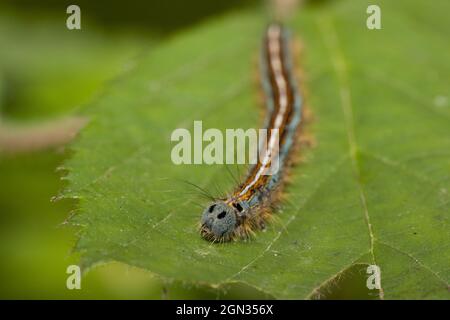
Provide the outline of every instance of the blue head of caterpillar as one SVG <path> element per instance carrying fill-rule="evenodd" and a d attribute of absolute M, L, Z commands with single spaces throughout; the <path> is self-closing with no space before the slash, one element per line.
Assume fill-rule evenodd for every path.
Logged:
<path fill-rule="evenodd" d="M 235 230 L 239 223 L 239 214 L 238 210 L 222 201 L 216 201 L 208 206 L 204 211 L 201 220 L 201 234 L 206 240 L 213 241 L 229 241 L 233 236 Z"/>

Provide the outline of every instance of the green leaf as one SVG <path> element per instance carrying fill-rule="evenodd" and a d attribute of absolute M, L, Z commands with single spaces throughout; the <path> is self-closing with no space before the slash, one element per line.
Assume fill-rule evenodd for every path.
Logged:
<path fill-rule="evenodd" d="M 251 241 L 212 245 L 200 238 L 196 228 L 202 209 L 196 206 L 192 188 L 180 180 L 186 180 L 213 191 L 217 184 L 222 191 L 232 191 L 233 185 L 224 166 L 176 166 L 171 161 L 170 133 L 178 127 L 192 128 L 193 120 L 203 120 L 204 128 L 246 128 L 259 126 L 259 108 L 256 97 L 257 85 L 252 79 L 257 71 L 255 62 L 265 22 L 260 12 L 236 13 L 210 22 L 173 38 L 143 58 L 135 69 L 111 87 L 92 109 L 93 120 L 74 145 L 75 155 L 67 163 L 69 186 L 64 195 L 79 198 L 80 212 L 72 220 L 83 227 L 77 249 L 82 253 L 84 266 L 88 267 L 100 262 L 116 260 L 149 270 L 166 278 L 215 286 L 236 282 L 244 282 L 278 298 L 318 298 L 354 264 L 377 264 L 381 269 L 381 295 L 385 298 L 448 298 L 449 225 L 450 109 L 448 104 L 449 90 L 449 44 L 446 38 L 450 28 L 446 15 L 450 10 L 449 1 L 436 1 L 432 7 L 421 1 L 346 1 L 342 0 L 306 7 L 290 24 L 295 34 L 302 39 L 304 50 L 301 61 L 305 74 L 304 84 L 315 120 L 309 127 L 318 144 L 312 150 L 301 150 L 306 161 L 291 171 L 292 183 L 285 189 L 286 199 L 276 213 L 280 220 Z M 378 4 L 382 11 L 382 30 L 366 29 L 366 9 L 369 4 Z"/>

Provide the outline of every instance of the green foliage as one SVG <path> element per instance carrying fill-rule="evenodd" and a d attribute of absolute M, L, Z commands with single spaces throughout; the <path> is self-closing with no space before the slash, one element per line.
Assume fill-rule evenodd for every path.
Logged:
<path fill-rule="evenodd" d="M 61 186 L 55 169 L 63 161 L 65 154 L 46 151 L 20 155 L 8 155 L 0 152 L 0 254 L 1 266 L 0 281 L 1 285 L 0 297 L 4 299 L 63 298 L 124 298 L 135 297 L 129 292 L 136 289 L 138 280 L 141 285 L 153 286 L 153 290 L 145 292 L 147 296 L 161 297 L 160 289 L 152 278 L 144 280 L 142 275 L 125 276 L 128 286 L 115 281 L 117 292 L 111 289 L 111 280 L 97 272 L 93 272 L 82 281 L 90 289 L 79 291 L 70 291 L 65 287 L 67 266 L 78 261 L 77 255 L 71 255 L 69 249 L 75 241 L 74 235 L 62 227 L 63 217 L 74 205 L 74 201 L 53 203 L 50 200 Z M 129 37 L 106 35 L 93 26 L 81 34 L 70 33 L 58 19 L 41 15 L 37 17 L 24 14 L 25 9 L 19 14 L 0 7 L 0 42 L 2 46 L 0 53 L 0 121 L 13 122 L 26 126 L 29 119 L 39 119 L 64 113 L 91 99 L 94 92 L 100 90 L 106 81 L 121 71 L 121 67 L 138 51 L 145 38 L 138 42 L 135 36 Z M 114 278 L 124 274 L 127 268 L 111 266 L 108 270 L 99 270 Z"/>
<path fill-rule="evenodd" d="M 81 252 L 84 267 L 89 267 L 99 262 L 118 261 L 149 270 L 165 278 L 217 286 L 238 282 L 246 283 L 277 298 L 318 298 L 355 264 L 378 264 L 381 269 L 381 294 L 386 298 L 448 298 L 449 259 L 448 238 L 450 142 L 448 58 L 449 44 L 445 36 L 450 30 L 446 14 L 450 9 L 449 1 L 436 1 L 431 7 L 422 1 L 369 1 L 382 8 L 382 30 L 368 30 L 365 23 L 368 1 L 342 0 L 305 8 L 291 23 L 294 33 L 302 39 L 304 50 L 301 61 L 306 76 L 303 82 L 315 120 L 309 127 L 317 142 L 313 150 L 302 150 L 305 161 L 292 171 L 292 182 L 286 190 L 287 199 L 276 213 L 280 220 L 252 241 L 213 245 L 201 239 L 196 228 L 202 209 L 194 204 L 198 200 L 183 179 L 210 190 L 228 191 L 234 186 L 224 166 L 175 166 L 170 159 L 170 134 L 176 128 L 192 126 L 193 120 L 203 120 L 204 126 L 220 128 L 253 127 L 259 125 L 255 83 L 251 81 L 256 69 L 254 62 L 264 24 L 260 12 L 237 13 L 220 18 L 174 37 L 143 57 L 135 69 L 111 86 L 89 111 L 92 121 L 73 146 L 75 154 L 66 164 L 69 184 L 64 196 L 79 198 L 80 212 L 71 221 L 83 229 L 76 248 Z"/>
<path fill-rule="evenodd" d="M 65 215 L 76 205 L 74 201 L 50 202 L 61 186 L 56 169 L 68 154 L 50 150 L 18 155 L 0 154 L 0 254 L 1 266 L 0 281 L 1 285 L 0 297 L 7 299 L 31 299 L 35 298 L 54 299 L 97 299 L 149 299 L 169 298 L 173 299 L 266 297 L 253 289 L 241 286 L 230 286 L 219 292 L 203 285 L 187 286 L 178 283 L 168 283 L 140 269 L 121 264 L 109 264 L 97 268 L 82 279 L 82 290 L 67 290 L 65 285 L 67 276 L 66 271 L 67 266 L 78 262 L 79 257 L 70 250 L 77 238 L 73 231 L 63 227 Z M 99 32 L 99 26 L 88 23 L 81 33 L 68 31 L 59 16 L 27 15 L 24 10 L 13 12 L 1 7 L 0 12 L 0 41 L 6 50 L 0 51 L 0 105 L 2 121 L 14 122 L 21 126 L 27 126 L 30 119 L 40 119 L 66 113 L 76 106 L 92 99 L 92 95 L 101 91 L 106 81 L 129 66 L 129 59 L 143 47 L 153 44 L 148 38 L 156 38 L 151 33 Z"/>
<path fill-rule="evenodd" d="M 97 91 L 101 90 L 104 83 L 128 67 L 125 62 L 129 60 L 143 47 L 142 43 L 149 43 L 148 38 L 140 36 L 133 36 L 124 32 L 118 32 L 113 36 L 100 31 L 98 27 L 92 24 L 86 30 L 78 31 L 67 30 L 64 23 L 52 17 L 41 17 L 20 15 L 9 10 L 1 8 L 0 19 L 0 41 L 4 50 L 0 50 L 0 110 L 10 118 L 40 119 L 49 116 L 63 113 L 87 103 Z"/>

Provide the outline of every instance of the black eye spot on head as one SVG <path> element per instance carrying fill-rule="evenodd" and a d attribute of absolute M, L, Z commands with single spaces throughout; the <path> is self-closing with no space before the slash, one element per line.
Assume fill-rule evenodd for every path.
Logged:
<path fill-rule="evenodd" d="M 243 208 L 242 207 L 239 203 L 233 203 L 233 206 L 240 212 L 242 212 Z"/>
<path fill-rule="evenodd" d="M 237 209 L 222 201 L 216 201 L 205 208 L 201 218 L 202 232 L 203 237 L 209 240 L 211 239 L 221 239 L 225 240 L 229 239 L 233 234 L 237 225 Z"/>
<path fill-rule="evenodd" d="M 226 213 L 227 212 L 223 211 L 216 217 L 219 219 L 221 219 L 225 217 Z"/>

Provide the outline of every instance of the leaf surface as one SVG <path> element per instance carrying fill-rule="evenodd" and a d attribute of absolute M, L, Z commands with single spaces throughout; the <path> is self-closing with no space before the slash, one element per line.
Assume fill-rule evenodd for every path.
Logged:
<path fill-rule="evenodd" d="M 192 128 L 193 120 L 202 120 L 204 128 L 251 128 L 261 125 L 257 100 L 256 59 L 265 22 L 260 11 L 237 13 L 220 18 L 178 35 L 143 57 L 135 69 L 111 86 L 90 110 L 93 119 L 73 146 L 75 154 L 67 163 L 69 185 L 64 195 L 79 198 L 79 214 L 72 218 L 72 222 L 83 227 L 77 249 L 82 252 L 84 266 L 114 260 L 143 268 L 167 278 L 216 286 L 233 282 L 244 282 L 278 298 L 318 298 L 323 289 L 354 264 L 377 264 L 381 269 L 381 296 L 385 298 L 448 298 L 449 261 L 450 161 L 449 53 L 450 45 L 446 39 L 450 29 L 446 15 L 450 10 L 449 1 L 437 1 L 431 6 L 422 1 L 357 1 L 343 0 L 305 7 L 290 23 L 295 35 L 301 38 L 304 49 L 300 59 L 305 75 L 302 83 L 308 94 L 308 102 L 314 114 L 314 121 L 308 128 L 318 143 L 313 149 L 301 151 L 305 161 L 291 171 L 292 183 L 285 189 L 286 199 L 276 213 L 279 220 L 251 241 L 212 245 L 200 238 L 196 228 L 202 209 L 195 204 L 198 199 L 184 179 L 213 192 L 217 185 L 221 191 L 232 191 L 233 185 L 225 166 L 189 165 L 176 166 L 172 163 L 170 135 L 177 128 Z M 382 30 L 366 29 L 366 9 L 369 4 L 378 4 L 382 11 Z"/>

